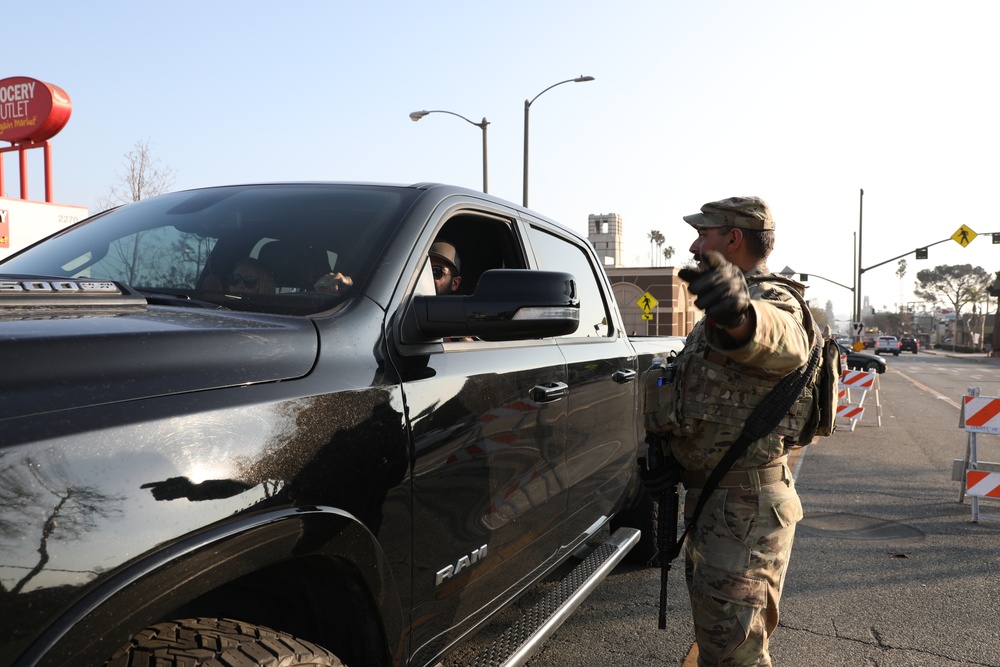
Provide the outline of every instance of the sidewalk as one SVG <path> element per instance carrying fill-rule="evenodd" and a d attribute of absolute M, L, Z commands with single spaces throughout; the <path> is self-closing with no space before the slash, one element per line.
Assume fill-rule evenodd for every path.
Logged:
<path fill-rule="evenodd" d="M 962 359 L 971 359 L 992 364 L 1000 365 L 1000 356 L 994 357 L 990 357 L 984 352 L 974 352 L 970 353 L 958 352 L 954 352 L 945 348 L 936 349 L 922 348 L 920 353 L 935 356 L 943 356 Z"/>

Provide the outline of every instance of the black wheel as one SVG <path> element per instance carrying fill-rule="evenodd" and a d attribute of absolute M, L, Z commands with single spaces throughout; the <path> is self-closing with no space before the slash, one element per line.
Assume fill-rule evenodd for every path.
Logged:
<path fill-rule="evenodd" d="M 879 366 L 877 362 L 873 361 L 866 361 L 862 369 L 866 371 L 872 372 L 877 370 Z"/>
<path fill-rule="evenodd" d="M 899 352 L 897 351 L 895 352 L 893 352 L 893 356 L 899 357 L 897 356 L 899 356 Z"/>
<path fill-rule="evenodd" d="M 651 499 L 647 491 L 643 488 L 640 496 L 631 508 L 623 509 L 613 517 L 611 526 L 612 530 L 622 527 L 637 528 L 642 532 L 639 541 L 629 552 L 625 557 L 626 561 L 636 564 L 657 567 L 659 563 L 659 554 L 657 524 L 659 513 L 659 505 Z"/>
<path fill-rule="evenodd" d="M 227 619 L 200 618 L 165 622 L 150 627 L 137 634 L 125 645 L 113 654 L 105 667 L 134 667 L 150 665 L 183 665 L 190 667 L 205 665 L 255 665 L 271 667 L 344 667 L 344 663 L 333 654 L 314 644 L 271 629 Z"/>

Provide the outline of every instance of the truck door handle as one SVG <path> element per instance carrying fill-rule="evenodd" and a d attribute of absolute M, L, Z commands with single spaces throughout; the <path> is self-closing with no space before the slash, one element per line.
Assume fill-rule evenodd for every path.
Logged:
<path fill-rule="evenodd" d="M 543 384 L 534 386 L 529 393 L 530 398 L 537 403 L 542 403 L 553 402 L 561 399 L 568 394 L 568 385 L 561 382 L 550 382 Z"/>
<path fill-rule="evenodd" d="M 628 383 L 636 378 L 638 374 L 637 371 L 630 369 L 621 369 L 614 372 L 612 376 L 612 380 L 617 383 L 622 384 Z"/>

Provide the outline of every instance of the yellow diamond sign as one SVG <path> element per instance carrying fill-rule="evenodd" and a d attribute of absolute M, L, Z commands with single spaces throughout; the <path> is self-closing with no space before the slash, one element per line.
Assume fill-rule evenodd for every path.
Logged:
<path fill-rule="evenodd" d="M 950 238 L 951 238 L 964 247 L 967 247 L 977 235 L 977 233 L 967 226 L 963 224 Z"/>
<path fill-rule="evenodd" d="M 645 292 L 638 300 L 636 304 L 639 308 L 643 310 L 645 314 L 649 314 L 658 306 L 658 302 L 649 292 Z"/>

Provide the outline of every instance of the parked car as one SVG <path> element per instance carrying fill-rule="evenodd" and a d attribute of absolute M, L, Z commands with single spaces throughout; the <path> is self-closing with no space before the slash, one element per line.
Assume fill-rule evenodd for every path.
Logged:
<path fill-rule="evenodd" d="M 885 373 L 887 366 L 886 361 L 880 357 L 867 352 L 858 352 L 847 346 L 839 344 L 842 355 L 846 353 L 847 359 L 847 368 L 854 370 L 876 371 L 878 373 Z"/>
<path fill-rule="evenodd" d="M 879 336 L 876 342 L 875 349 L 875 354 L 887 353 L 891 353 L 895 356 L 898 356 L 900 351 L 900 344 L 898 339 L 894 336 Z"/>
<path fill-rule="evenodd" d="M 899 340 L 899 351 L 910 351 L 914 354 L 917 354 L 919 349 L 919 342 L 914 336 L 902 336 Z"/>

